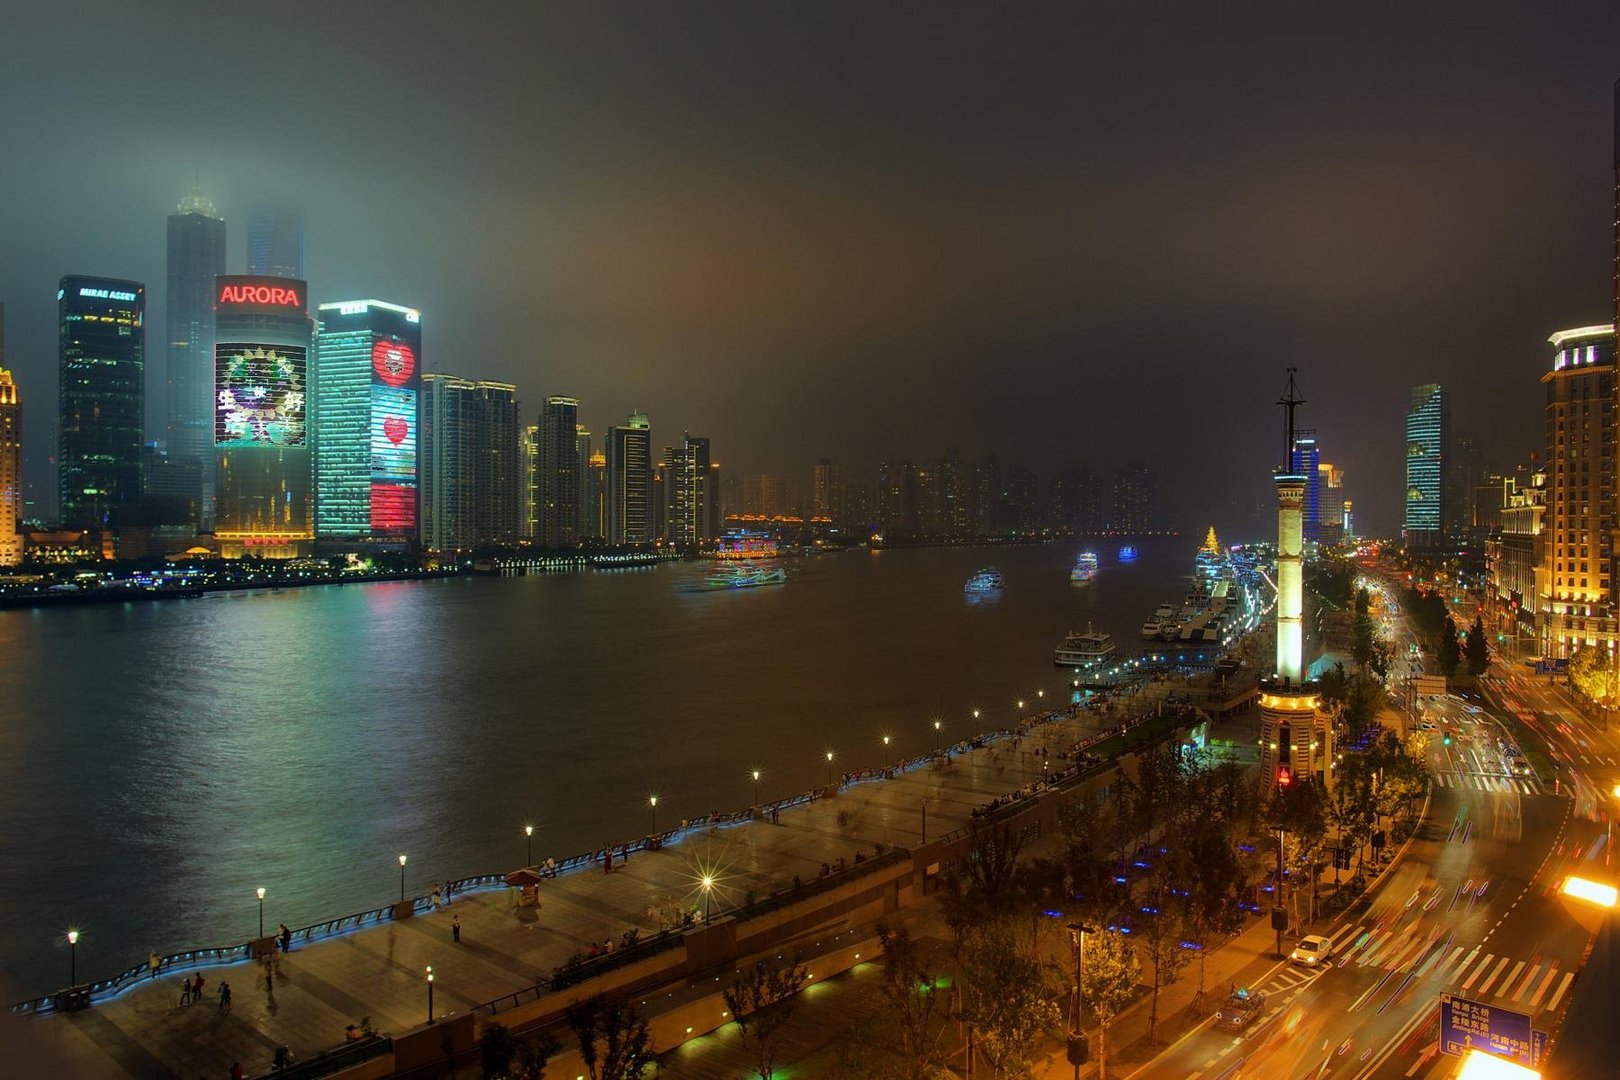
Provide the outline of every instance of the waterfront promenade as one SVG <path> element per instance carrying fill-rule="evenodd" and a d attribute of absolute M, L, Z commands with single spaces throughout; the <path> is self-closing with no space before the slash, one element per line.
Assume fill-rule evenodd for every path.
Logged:
<path fill-rule="evenodd" d="M 273 968 L 252 961 L 161 974 L 79 1013 L 53 1013 L 21 1023 L 74 1076 L 226 1077 L 235 1062 L 250 1076 L 268 1073 L 276 1048 L 285 1044 L 300 1061 L 344 1043 L 345 1028 L 366 1019 L 380 1031 L 399 1034 L 427 1020 L 426 967 L 434 970 L 434 1011 L 439 1020 L 533 986 L 571 958 L 635 929 L 644 937 L 706 903 L 716 915 L 820 874 L 823 866 L 871 858 L 883 847 L 910 847 L 921 841 L 925 806 L 930 838 L 963 827 L 981 806 L 1042 781 L 1048 772 L 1033 750 L 1045 744 L 1057 770 L 1059 750 L 1118 723 L 1117 716 L 1084 711 L 1043 721 L 1032 718 L 1016 749 L 1007 738 L 884 779 L 850 783 L 839 792 L 755 821 L 687 832 L 658 850 L 639 851 L 607 872 L 596 863 L 542 882 L 539 908 L 516 905 L 513 890 L 491 889 L 458 894 L 438 909 L 309 943 L 296 942 L 290 954 L 273 956 Z M 180 1006 L 181 979 L 198 971 L 207 978 L 204 1001 Z M 233 993 L 230 1011 L 221 1011 L 218 988 L 228 981 Z M 699 883 L 706 874 L 716 882 L 708 896 Z M 460 921 L 460 943 L 453 941 L 452 920 Z M 1131 700 L 1129 712 L 1148 707 L 1140 698 Z"/>

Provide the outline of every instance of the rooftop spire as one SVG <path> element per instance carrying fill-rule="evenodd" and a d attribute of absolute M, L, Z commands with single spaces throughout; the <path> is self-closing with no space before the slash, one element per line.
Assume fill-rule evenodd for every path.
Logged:
<path fill-rule="evenodd" d="M 199 214 L 211 218 L 218 219 L 219 215 L 212 201 L 207 198 L 199 185 L 194 184 L 188 196 L 179 203 L 176 212 L 182 215 Z"/>
<path fill-rule="evenodd" d="M 1295 413 L 1296 407 L 1307 402 L 1299 396 L 1295 376 L 1298 368 L 1291 366 L 1286 369 L 1288 374 L 1288 380 L 1283 396 L 1277 403 L 1285 408 L 1285 421 L 1283 467 L 1285 472 L 1291 468 L 1292 456 L 1296 432 Z"/>

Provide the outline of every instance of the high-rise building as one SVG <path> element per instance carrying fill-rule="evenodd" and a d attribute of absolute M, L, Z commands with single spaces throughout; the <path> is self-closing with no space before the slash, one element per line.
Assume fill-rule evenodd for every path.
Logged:
<path fill-rule="evenodd" d="M 286 207 L 259 207 L 250 212 L 248 222 L 248 271 L 250 275 L 305 279 L 303 230 L 301 216 L 297 210 Z"/>
<path fill-rule="evenodd" d="M 483 545 L 509 546 L 515 544 L 522 532 L 519 404 L 513 384 L 466 380 L 448 374 L 430 373 L 423 376 L 422 419 L 422 536 L 424 545 L 435 551 L 470 550 Z"/>
<path fill-rule="evenodd" d="M 1406 419 L 1406 497 L 1402 539 L 1408 546 L 1421 547 L 1437 546 L 1441 542 L 1448 518 L 1444 502 L 1445 477 L 1450 437 L 1449 395 L 1436 383 L 1411 388 Z"/>
<path fill-rule="evenodd" d="M 1331 463 L 1319 462 L 1317 468 L 1319 501 L 1316 519 L 1317 537 L 1322 543 L 1335 543 L 1345 536 L 1344 515 L 1346 504 L 1343 482 L 1344 471 Z"/>
<path fill-rule="evenodd" d="M 581 470 L 578 441 L 578 398 L 551 395 L 545 399 L 539 418 L 539 439 L 537 457 L 537 542 L 547 548 L 571 548 L 577 546 L 579 537 Z"/>
<path fill-rule="evenodd" d="M 843 505 L 844 499 L 843 484 L 840 469 L 831 460 L 824 458 L 813 465 L 811 483 L 811 519 L 840 528 L 844 525 Z"/>
<path fill-rule="evenodd" d="M 665 447 L 662 464 L 662 518 L 664 522 L 663 541 L 681 549 L 695 549 L 713 543 L 719 534 L 719 477 L 711 460 L 710 439 L 683 433 L 683 439 L 676 447 Z"/>
<path fill-rule="evenodd" d="M 144 416 L 144 285 L 138 282 L 70 275 L 61 279 L 58 293 L 60 367 L 58 477 L 61 522 L 68 527 L 100 529 L 111 526 L 119 509 L 133 505 L 142 494 L 141 469 Z"/>
<path fill-rule="evenodd" d="M 588 490 L 589 526 L 582 538 L 597 541 L 604 541 L 608 535 L 607 518 L 607 457 L 605 451 L 596 451 L 590 457 L 584 483 Z"/>
<path fill-rule="evenodd" d="M 167 410 L 165 442 L 168 462 L 177 467 L 175 476 L 197 475 L 198 491 L 186 493 L 197 508 L 199 528 L 212 530 L 215 478 L 214 431 L 214 307 L 216 278 L 226 273 L 226 226 L 213 205 L 195 186 L 167 220 Z"/>
<path fill-rule="evenodd" d="M 1554 349 L 1552 367 L 1541 377 L 1546 389 L 1547 496 L 1543 519 L 1545 571 L 1540 645 L 1547 657 L 1567 657 L 1584 645 L 1612 652 L 1616 642 L 1614 557 L 1618 524 L 1616 501 L 1616 348 L 1612 324 L 1561 331 L 1548 338 Z"/>
<path fill-rule="evenodd" d="M 1132 462 L 1120 469 L 1114 478 L 1112 510 L 1109 526 L 1113 532 L 1128 535 L 1145 533 L 1154 529 L 1154 510 L 1155 478 L 1151 468 L 1140 462 Z"/>
<path fill-rule="evenodd" d="M 1067 529 L 1078 535 L 1088 535 L 1101 532 L 1106 528 L 1107 520 L 1104 510 L 1103 487 L 1099 479 L 1089 468 L 1065 470 L 1054 485 L 1053 499 L 1054 507 L 1054 522 L 1058 527 Z"/>
<path fill-rule="evenodd" d="M 1320 535 L 1320 510 L 1321 500 L 1320 477 L 1320 457 L 1316 438 L 1312 435 L 1299 435 L 1295 440 L 1291 451 L 1289 469 L 1290 473 L 1306 478 L 1302 508 L 1302 529 L 1305 542 L 1312 543 L 1318 542 Z"/>
<path fill-rule="evenodd" d="M 910 460 L 889 460 L 880 464 L 876 507 L 878 524 L 886 538 L 911 537 L 917 535 L 920 527 L 918 471 Z"/>
<path fill-rule="evenodd" d="M 215 440 L 216 468 L 215 532 L 223 557 L 290 558 L 310 553 L 315 528 L 313 459 L 307 411 L 313 326 L 307 311 L 307 284 L 297 279 L 223 275 L 217 279 L 215 298 Z"/>
<path fill-rule="evenodd" d="M 1486 558 L 1493 602 L 1489 606 L 1495 630 L 1513 643 L 1515 653 L 1521 640 L 1535 640 L 1548 566 L 1544 551 L 1546 535 L 1543 519 L 1547 508 L 1546 472 L 1537 470 L 1522 486 L 1517 476 L 1503 477 L 1499 526 L 1486 539 Z"/>
<path fill-rule="evenodd" d="M 856 480 L 845 483 L 844 489 L 844 523 L 839 527 L 854 540 L 863 541 L 869 537 L 877 522 L 873 485 L 870 481 Z"/>
<path fill-rule="evenodd" d="M 522 539 L 531 541 L 535 540 L 537 528 L 537 493 L 539 428 L 538 424 L 524 426 L 520 434 L 520 450 L 521 472 L 519 488 L 520 502 L 520 535 Z"/>
<path fill-rule="evenodd" d="M 609 427 L 607 435 L 605 496 L 608 543 L 615 545 L 638 545 L 651 543 L 654 538 L 654 518 L 650 422 L 644 413 L 632 413 L 623 426 Z"/>
<path fill-rule="evenodd" d="M 21 429 L 21 405 L 16 384 L 10 371 L 4 367 L 3 337 L 4 333 L 3 306 L 0 306 L 0 566 L 16 566 L 23 559 L 23 542 L 21 528 L 23 517 L 23 495 Z"/>
<path fill-rule="evenodd" d="M 595 509 L 593 503 L 593 493 L 589 480 L 590 461 L 592 457 L 592 435 L 583 425 L 576 425 L 576 448 L 578 463 L 578 496 L 576 536 L 579 540 L 595 538 Z"/>
<path fill-rule="evenodd" d="M 401 546 L 415 544 L 419 535 L 418 447 L 419 397 L 422 385 L 421 316 L 417 309 L 373 299 L 321 304 L 314 405 L 317 499 L 316 534 L 319 539 L 346 544 Z"/>

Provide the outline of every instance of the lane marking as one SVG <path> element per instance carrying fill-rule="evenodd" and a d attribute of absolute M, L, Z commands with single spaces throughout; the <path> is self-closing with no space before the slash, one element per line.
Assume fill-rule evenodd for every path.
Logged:
<path fill-rule="evenodd" d="M 1540 986 L 1529 1002 L 1529 1007 L 1533 1010 L 1539 1008 L 1541 1000 L 1557 974 L 1557 964 L 1550 964 Z"/>
<path fill-rule="evenodd" d="M 1482 996 L 1488 993 L 1491 987 L 1496 981 L 1502 970 L 1507 966 L 1510 961 L 1509 957 L 1503 957 L 1487 979 L 1480 987 L 1478 992 Z"/>
<path fill-rule="evenodd" d="M 1477 980 L 1484 969 L 1494 958 L 1494 954 L 1487 954 L 1470 976 L 1467 981 L 1462 984 L 1461 989 L 1466 992 L 1472 987 L 1473 983 Z M 1475 954 L 1479 951 L 1476 947 Z"/>
<path fill-rule="evenodd" d="M 1498 997 L 1506 997 L 1513 982 L 1524 969 L 1526 965 L 1526 961 L 1518 961 L 1516 965 L 1506 979 L 1503 980 L 1497 992 Z M 1482 988 L 1481 993 L 1485 993 L 1487 988 Z"/>
<path fill-rule="evenodd" d="M 1522 1001 L 1526 992 L 1543 967 L 1543 963 L 1538 962 L 1530 970 L 1511 999 L 1515 1003 Z"/>
<path fill-rule="evenodd" d="M 1546 1007 L 1548 1011 L 1555 1011 L 1562 997 L 1568 989 L 1574 978 L 1574 972 L 1567 972 L 1563 980 L 1560 984 L 1557 990 L 1549 1001 Z"/>

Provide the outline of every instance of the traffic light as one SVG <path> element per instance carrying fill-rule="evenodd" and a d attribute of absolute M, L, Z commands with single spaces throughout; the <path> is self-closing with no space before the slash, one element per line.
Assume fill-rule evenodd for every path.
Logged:
<path fill-rule="evenodd" d="M 1451 733 L 1448 729 L 1443 732 L 1443 745 L 1447 747 L 1452 746 L 1452 737 Z"/>

